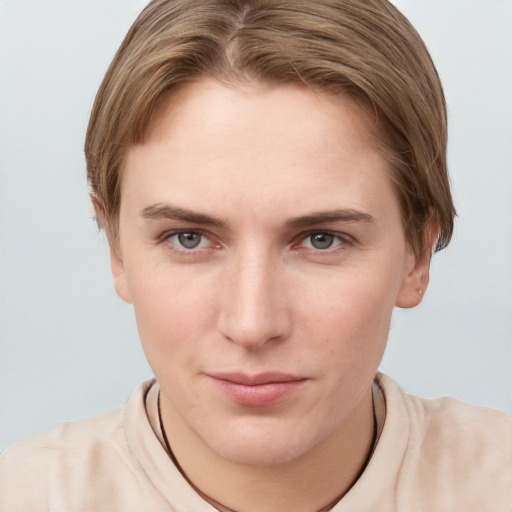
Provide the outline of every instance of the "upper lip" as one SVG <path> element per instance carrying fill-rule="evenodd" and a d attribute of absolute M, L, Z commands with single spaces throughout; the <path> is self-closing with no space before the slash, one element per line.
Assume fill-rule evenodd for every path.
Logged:
<path fill-rule="evenodd" d="M 305 377 L 281 372 L 271 371 L 273 372 L 267 372 L 255 374 L 248 374 L 240 372 L 224 372 L 207 374 L 211 377 L 220 380 L 222 380 L 236 384 L 251 386 L 261 385 L 275 383 L 285 383 L 305 380 Z"/>

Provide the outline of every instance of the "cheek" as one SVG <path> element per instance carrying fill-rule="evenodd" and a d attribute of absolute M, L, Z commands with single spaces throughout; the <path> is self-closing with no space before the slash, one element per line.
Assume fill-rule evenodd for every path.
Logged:
<path fill-rule="evenodd" d="M 188 365 L 188 361 L 207 339 L 208 329 L 212 326 L 215 310 L 212 292 L 213 288 L 206 279 L 192 279 L 162 266 L 157 272 L 142 272 L 133 277 L 131 290 L 139 334 L 145 352 L 151 365 L 156 372 L 155 366 L 169 364 L 169 353 L 172 353 L 172 359 Z"/>
<path fill-rule="evenodd" d="M 303 288 L 308 293 L 302 293 L 303 298 L 298 316 L 304 320 L 303 328 L 308 331 L 307 336 L 317 341 L 311 346 L 312 358 L 321 354 L 327 366 L 341 365 L 352 373 L 368 366 L 378 366 L 386 344 L 394 302 L 396 282 L 373 273 L 359 274 L 339 273 L 322 286 Z"/>

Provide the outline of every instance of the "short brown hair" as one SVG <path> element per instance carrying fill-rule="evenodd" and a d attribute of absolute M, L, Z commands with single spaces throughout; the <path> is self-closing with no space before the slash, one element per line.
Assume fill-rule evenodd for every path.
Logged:
<path fill-rule="evenodd" d="M 434 220 L 440 228 L 435 250 L 443 249 L 451 238 L 455 213 L 450 190 L 446 161 L 447 127 L 446 105 L 439 77 L 422 39 L 403 15 L 386 0 L 153 0 L 141 13 L 130 29 L 109 68 L 98 92 L 90 119 L 85 146 L 89 181 L 99 224 L 104 227 L 112 245 L 117 243 L 121 172 L 127 148 L 143 141 L 146 129 L 160 101 L 179 87 L 205 77 L 232 82 L 238 80 L 277 84 L 295 83 L 336 94 L 351 95 L 367 106 L 377 122 L 380 148 L 392 167 L 391 177 L 395 184 L 400 198 L 405 232 L 411 248 L 418 256 L 428 245 L 427 225 Z"/>

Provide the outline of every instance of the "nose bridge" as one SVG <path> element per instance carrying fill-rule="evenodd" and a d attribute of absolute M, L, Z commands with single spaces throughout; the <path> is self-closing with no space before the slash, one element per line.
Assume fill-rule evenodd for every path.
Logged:
<path fill-rule="evenodd" d="M 248 349 L 256 349 L 271 340 L 276 340 L 286 336 L 289 326 L 284 298 L 282 294 L 280 266 L 270 251 L 255 247 L 246 247 L 237 252 L 231 265 L 226 268 L 224 296 L 219 321 L 219 329 L 224 336 L 231 341 Z"/>

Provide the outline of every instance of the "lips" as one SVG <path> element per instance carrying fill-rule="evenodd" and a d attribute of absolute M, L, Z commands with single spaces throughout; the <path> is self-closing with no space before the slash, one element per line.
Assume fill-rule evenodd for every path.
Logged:
<path fill-rule="evenodd" d="M 308 379 L 300 376 L 277 372 L 270 372 L 253 375 L 235 372 L 237 373 L 217 373 L 208 375 L 212 381 L 213 385 L 226 397 L 237 404 L 250 407 L 262 407 L 274 405 L 283 401 L 292 394 L 298 391 L 304 386 Z"/>

